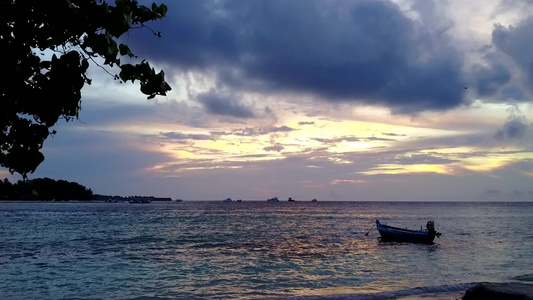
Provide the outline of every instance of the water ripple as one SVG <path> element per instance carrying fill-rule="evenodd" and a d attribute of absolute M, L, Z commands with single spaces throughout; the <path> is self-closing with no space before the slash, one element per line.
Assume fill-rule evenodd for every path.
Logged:
<path fill-rule="evenodd" d="M 460 286 L 465 283 L 500 280 L 532 281 L 531 266 L 533 204 L 508 205 L 468 203 L 360 203 L 349 202 L 329 203 L 281 203 L 274 205 L 256 202 L 248 202 L 225 204 L 216 202 L 185 202 L 177 204 L 152 204 L 139 206 L 126 203 L 100 204 L 0 204 L 1 229 L 0 234 L 0 298 L 13 299 L 176 299 L 250 299 L 309 296 L 325 299 L 330 295 L 350 294 L 355 297 L 386 296 L 425 292 L 438 292 L 439 287 Z M 445 234 L 433 245 L 416 245 L 378 242 L 376 230 L 365 236 L 376 218 L 406 227 L 418 227 L 429 219 L 435 220 L 437 229 Z"/>

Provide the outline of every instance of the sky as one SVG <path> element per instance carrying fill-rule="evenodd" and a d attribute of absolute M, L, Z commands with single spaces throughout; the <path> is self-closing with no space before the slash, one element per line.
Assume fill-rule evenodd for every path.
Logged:
<path fill-rule="evenodd" d="M 168 95 L 149 100 L 139 92 L 138 84 L 122 84 L 93 64 L 88 76 L 94 81 L 82 90 L 82 109 L 78 120 L 57 124 L 57 134 L 46 141 L 43 148 L 45 160 L 29 178 L 47 177 L 79 182 L 101 195 L 149 195 L 188 200 L 220 200 L 224 199 L 263 200 L 273 197 L 298 200 L 403 201 L 533 201 L 533 2 L 516 0 L 397 1 L 393 0 L 218 0 L 184 1 L 167 0 L 168 12 L 165 19 L 147 24 L 151 29 L 135 29 L 121 39 L 140 59 L 146 59 L 158 70 L 163 69 L 172 88 Z M 0 168 L 0 175 L 17 181 L 22 177 Z M 162 38 L 155 37 L 151 30 L 161 32 Z M 150 6 L 149 1 L 138 2 Z"/>

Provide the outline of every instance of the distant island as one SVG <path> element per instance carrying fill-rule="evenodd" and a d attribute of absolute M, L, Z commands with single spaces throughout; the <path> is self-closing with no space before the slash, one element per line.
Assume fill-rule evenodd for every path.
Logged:
<path fill-rule="evenodd" d="M 126 202 L 124 201 L 132 202 L 136 201 L 137 202 L 141 202 L 166 201 L 172 201 L 172 199 L 168 197 L 164 197 L 144 196 L 128 196 L 126 197 L 114 195 L 114 196 L 110 195 L 106 195 L 94 194 L 93 196 L 93 200 L 101 201 L 106 202 Z M 181 202 L 184 200 L 179 199 L 175 201 L 177 202 Z"/>
<path fill-rule="evenodd" d="M 20 180 L 13 184 L 6 178 L 0 182 L 0 200 L 48 201 L 66 201 L 70 200 L 91 201 L 120 202 L 129 201 L 133 199 L 145 199 L 150 201 L 172 201 L 172 198 L 163 198 L 151 196 L 117 196 L 94 194 L 92 190 L 78 183 L 61 180 L 56 180 L 48 178 L 40 178 L 29 180 Z"/>

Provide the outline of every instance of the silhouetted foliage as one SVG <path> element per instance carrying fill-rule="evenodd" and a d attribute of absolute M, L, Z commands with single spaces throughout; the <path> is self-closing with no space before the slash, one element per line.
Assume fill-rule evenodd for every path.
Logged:
<path fill-rule="evenodd" d="M 15 197 L 13 183 L 12 185 L 6 177 L 4 180 L 0 182 L 0 199 L 4 200 L 7 199 L 12 199 Z"/>
<path fill-rule="evenodd" d="M 67 121 L 78 117 L 81 101 L 81 90 L 85 84 L 90 84 L 91 80 L 86 76 L 90 61 L 99 66 L 95 59 L 99 57 L 103 59 L 103 65 L 118 66 L 121 72 L 113 77 L 124 82 L 140 80 L 140 91 L 150 99 L 158 95 L 164 95 L 172 88 L 165 82 L 163 70 L 158 73 L 145 61 L 135 65 L 122 63 L 120 57 L 136 58 L 127 45 L 117 43 L 119 37 L 133 28 L 145 27 L 144 22 L 163 18 L 167 10 L 166 6 L 153 4 L 150 8 L 140 5 L 134 0 L 116 0 L 114 7 L 102 0 L 1 0 L 0 5 L 0 49 L 4 50 L 0 64 L 0 166 L 8 168 L 11 173 L 18 172 L 26 179 L 26 174 L 34 171 L 45 158 L 40 151 L 47 136 L 57 133 L 52 128 L 61 117 Z M 155 36 L 160 36 L 160 32 L 153 32 Z"/>
<path fill-rule="evenodd" d="M 93 191 L 77 183 L 60 180 L 57 181 L 49 178 L 37 178 L 39 179 L 27 180 L 20 180 L 16 183 L 12 184 L 6 179 L 0 182 L 0 199 L 7 200 L 58 200 L 93 200 Z"/>

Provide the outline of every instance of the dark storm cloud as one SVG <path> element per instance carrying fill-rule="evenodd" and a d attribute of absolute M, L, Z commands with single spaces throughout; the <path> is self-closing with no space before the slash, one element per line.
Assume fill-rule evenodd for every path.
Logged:
<path fill-rule="evenodd" d="M 516 64 L 527 76 L 529 85 L 533 84 L 533 52 L 530 51 L 533 47 L 533 39 L 531 38 L 533 35 L 533 17 L 531 17 L 516 26 L 510 26 L 506 27 L 501 25 L 496 25 L 492 34 L 492 41 L 496 48 L 511 57 Z"/>
<path fill-rule="evenodd" d="M 141 40 L 127 41 L 138 55 L 166 65 L 174 65 L 178 72 L 192 70 L 215 72 L 220 83 L 228 87 L 240 90 L 252 89 L 267 92 L 295 91 L 314 95 L 329 101 L 358 101 L 389 106 L 397 113 L 414 113 L 425 110 L 442 110 L 454 107 L 462 103 L 464 94 L 461 75 L 462 59 L 442 33 L 433 33 L 420 23 L 406 17 L 396 4 L 386 0 L 335 1 L 308 0 L 302 1 L 263 0 L 249 1 L 207 1 L 174 1 L 167 3 L 169 11 L 164 20 L 151 25 L 163 33 L 163 38 L 157 40 L 147 34 L 151 41 Z M 250 112 L 236 109 L 241 107 L 221 107 L 219 102 L 209 98 L 204 102 L 211 112 L 251 117 Z"/>
<path fill-rule="evenodd" d="M 526 100 L 526 95 L 525 95 L 523 90 L 522 89 L 515 86 L 510 86 L 503 88 L 501 91 L 501 95 L 503 99 L 507 99 L 519 101 L 523 101 Z"/>
<path fill-rule="evenodd" d="M 498 130 L 494 136 L 497 140 L 512 139 L 519 139 L 525 136 L 528 128 L 528 124 L 526 122 L 523 118 L 516 117 L 512 117 L 504 124 L 502 128 Z"/>
<path fill-rule="evenodd" d="M 481 66 L 477 65 L 474 69 L 474 76 L 476 79 L 476 83 L 479 95 L 482 96 L 489 96 L 495 94 L 501 86 L 507 83 L 511 78 L 510 72 L 507 68 L 500 64 L 497 64 L 489 67 Z"/>
<path fill-rule="evenodd" d="M 222 96 L 212 92 L 208 93 L 202 94 L 197 98 L 200 103 L 202 103 L 208 112 L 213 114 L 229 116 L 239 118 L 253 118 L 255 115 L 251 109 L 238 102 L 235 98 L 231 97 Z"/>

